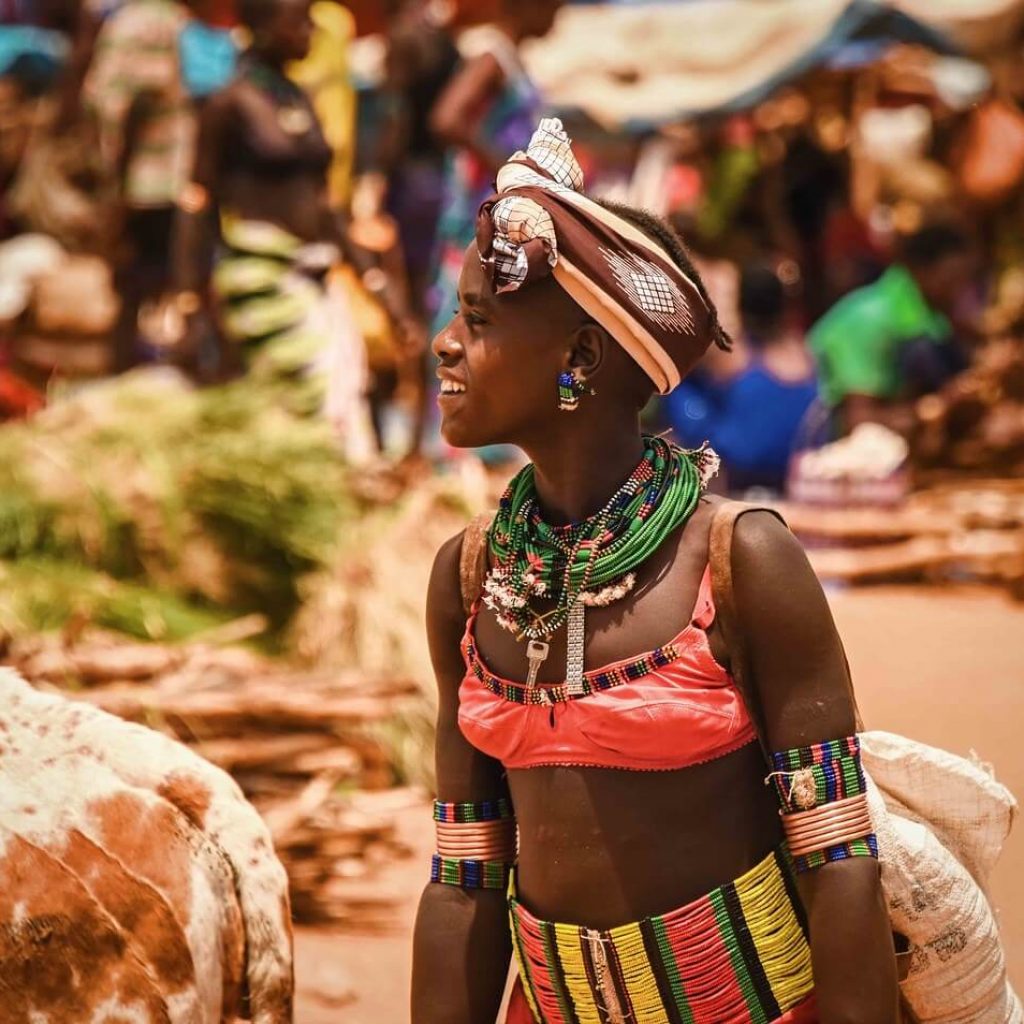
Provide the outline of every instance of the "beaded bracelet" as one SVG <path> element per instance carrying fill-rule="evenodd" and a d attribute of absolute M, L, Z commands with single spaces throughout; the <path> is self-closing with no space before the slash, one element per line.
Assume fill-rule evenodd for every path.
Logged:
<path fill-rule="evenodd" d="M 805 811 L 818 806 L 864 793 L 866 788 L 860 757 L 859 738 L 852 736 L 783 751 L 772 755 L 773 771 L 769 777 L 773 781 L 783 813 Z"/>
<path fill-rule="evenodd" d="M 512 865 L 502 861 L 493 861 L 473 860 L 445 857 L 439 854 L 433 854 L 430 881 L 470 889 L 507 889 Z"/>
<path fill-rule="evenodd" d="M 796 870 L 802 873 L 830 862 L 861 856 L 878 857 L 877 844 L 867 807 L 866 784 L 860 758 L 860 744 L 856 735 L 775 753 L 772 758 L 773 770 L 767 780 L 774 784 L 779 801 L 788 845 Z"/>
<path fill-rule="evenodd" d="M 437 833 L 437 852 L 432 858 L 431 881 L 472 889 L 502 889 L 507 886 L 512 865 L 516 859 L 517 843 L 516 823 L 511 802 L 504 797 L 495 800 L 456 803 L 435 801 L 433 814 Z"/>
<path fill-rule="evenodd" d="M 433 819 L 437 822 L 472 823 L 515 818 L 510 800 L 503 798 L 478 802 L 452 802 L 434 801 Z"/>

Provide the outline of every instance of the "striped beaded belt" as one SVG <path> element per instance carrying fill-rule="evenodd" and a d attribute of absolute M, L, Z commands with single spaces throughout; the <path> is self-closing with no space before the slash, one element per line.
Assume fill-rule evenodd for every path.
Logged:
<path fill-rule="evenodd" d="M 530 1010 L 539 1024 L 765 1024 L 778 1020 L 817 1019 L 798 1012 L 813 994 L 811 958 L 790 864 L 782 850 L 774 852 L 740 878 L 675 911 L 605 931 L 537 920 L 510 894 L 510 913 L 515 953 Z"/>

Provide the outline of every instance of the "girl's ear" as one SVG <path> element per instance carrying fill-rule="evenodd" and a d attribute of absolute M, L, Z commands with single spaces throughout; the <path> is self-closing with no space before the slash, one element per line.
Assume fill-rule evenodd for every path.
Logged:
<path fill-rule="evenodd" d="M 607 358 L 608 346 L 614 343 L 605 329 L 595 322 L 587 321 L 578 326 L 574 331 L 565 358 L 566 369 L 577 371 L 580 377 L 586 380 L 594 378 Z"/>

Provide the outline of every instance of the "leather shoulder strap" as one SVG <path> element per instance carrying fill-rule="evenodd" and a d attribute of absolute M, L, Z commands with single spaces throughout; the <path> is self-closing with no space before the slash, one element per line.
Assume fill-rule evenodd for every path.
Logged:
<path fill-rule="evenodd" d="M 709 538 L 709 559 L 718 626 L 729 653 L 730 672 L 743 698 L 756 729 L 759 742 L 766 759 L 770 763 L 770 751 L 766 742 L 764 721 L 749 663 L 749 654 L 742 631 L 739 626 L 734 593 L 731 552 L 735 524 L 742 515 L 755 510 L 769 512 L 786 525 L 781 515 L 771 508 L 734 501 L 725 501 L 718 506 L 713 516 Z"/>
<path fill-rule="evenodd" d="M 766 759 L 770 764 L 771 754 L 767 741 L 764 719 L 750 663 L 750 656 L 736 611 L 731 558 L 733 535 L 736 522 L 745 513 L 756 510 L 769 512 L 788 527 L 780 513 L 772 508 L 732 501 L 722 503 L 716 510 L 711 525 L 709 541 L 709 558 L 718 625 L 729 653 L 730 669 L 733 679 L 742 695 L 758 734 L 758 739 Z M 863 721 L 857 703 L 848 662 L 844 655 L 846 684 L 852 704 L 858 731 L 863 731 Z"/>
<path fill-rule="evenodd" d="M 487 533 L 493 517 L 493 513 L 482 513 L 473 517 L 464 531 L 460 559 L 460 586 L 464 611 L 468 618 L 475 602 L 482 592 L 484 579 L 488 569 L 487 546 Z"/>

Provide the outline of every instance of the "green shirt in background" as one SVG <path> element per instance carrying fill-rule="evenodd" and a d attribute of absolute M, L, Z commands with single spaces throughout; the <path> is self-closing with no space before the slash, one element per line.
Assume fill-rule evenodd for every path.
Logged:
<path fill-rule="evenodd" d="M 915 339 L 928 338 L 938 342 L 948 342 L 952 333 L 948 320 L 930 307 L 907 269 L 897 265 L 891 267 L 875 282 L 844 297 L 810 330 L 808 340 L 817 362 L 821 397 L 828 406 L 834 407 L 850 394 L 860 394 L 885 399 L 899 398 L 903 383 L 900 373 L 900 350 L 904 344 Z"/>

